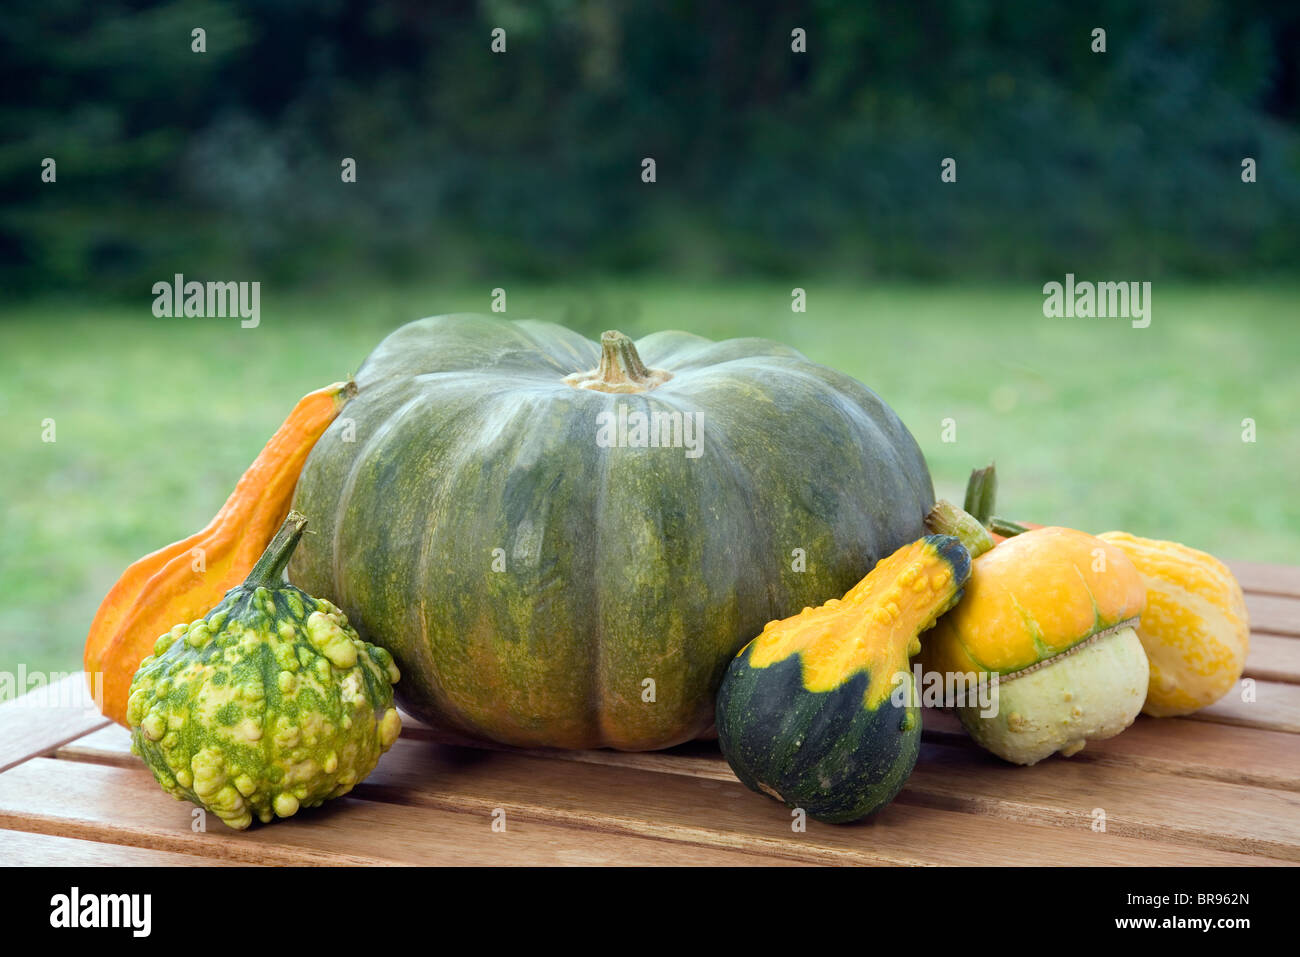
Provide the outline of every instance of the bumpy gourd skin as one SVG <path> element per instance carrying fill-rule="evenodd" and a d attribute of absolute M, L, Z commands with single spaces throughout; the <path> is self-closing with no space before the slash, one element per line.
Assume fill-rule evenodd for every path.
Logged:
<path fill-rule="evenodd" d="M 273 587 L 244 585 L 233 589 L 203 620 L 178 625 L 158 639 L 153 654 L 143 661 L 131 686 L 126 719 L 132 730 L 132 750 L 146 762 L 165 791 L 211 810 L 233 829 L 247 828 L 254 816 L 265 823 L 348 792 L 371 771 L 400 733 L 400 720 L 394 707 L 392 685 L 400 676 L 389 652 L 361 640 L 337 607 L 286 584 Z"/>
<path fill-rule="evenodd" d="M 984 748 L 1016 765 L 1032 765 L 1059 751 L 1066 758 L 1083 749 L 1087 743 L 1113 737 L 1130 726 L 1142 708 L 1148 685 L 1148 662 L 1134 627 L 1124 627 L 1090 642 L 1086 646 L 1020 678 L 999 683 L 995 689 L 997 713 L 986 717 L 979 707 L 958 707 L 957 712 L 969 735 Z"/>

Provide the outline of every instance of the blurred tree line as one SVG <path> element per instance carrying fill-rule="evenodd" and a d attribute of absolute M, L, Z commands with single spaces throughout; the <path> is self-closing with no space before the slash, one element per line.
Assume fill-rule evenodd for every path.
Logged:
<path fill-rule="evenodd" d="M 872 2 L 492 0 L 424 3 L 413 0 L 184 0 L 173 2 L 43 0 L 0 12 L 3 144 L 0 148 L 0 281 L 9 292 L 82 288 L 133 293 L 167 276 L 309 279 L 352 269 L 389 275 L 570 275 L 576 271 L 667 270 L 715 274 L 1002 277 L 1104 271 L 1110 277 L 1290 272 L 1300 260 L 1300 12 L 1260 1 L 1060 4 L 987 0 L 884 0 Z M 942 158 L 957 159 L 957 184 L 940 183 Z M 1258 161 L 1258 183 L 1241 183 L 1241 160 Z M 356 158 L 357 183 L 341 182 L 342 158 Z M 656 159 L 657 183 L 642 183 L 642 157 Z M 41 182 L 43 158 L 57 160 L 57 182 Z M 791 52 L 792 29 L 806 30 L 807 53 Z M 1091 52 L 1093 27 L 1106 29 L 1106 53 Z M 191 52 L 193 28 L 206 30 L 206 53 Z M 506 53 L 490 50 L 495 27 L 505 29 Z"/>

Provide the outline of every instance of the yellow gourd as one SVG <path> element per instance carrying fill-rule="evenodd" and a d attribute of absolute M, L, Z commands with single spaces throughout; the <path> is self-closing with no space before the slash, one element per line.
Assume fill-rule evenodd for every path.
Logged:
<path fill-rule="evenodd" d="M 1148 539 L 1115 530 L 1097 536 L 1123 551 L 1141 573 L 1147 590 L 1146 608 L 1136 629 L 1150 663 L 1150 677 L 1144 713 L 1158 717 L 1185 715 L 1212 704 L 1232 689 L 1241 676 L 1249 648 L 1249 623 L 1242 590 L 1232 573 L 1221 561 L 1206 553 L 1175 542 Z"/>

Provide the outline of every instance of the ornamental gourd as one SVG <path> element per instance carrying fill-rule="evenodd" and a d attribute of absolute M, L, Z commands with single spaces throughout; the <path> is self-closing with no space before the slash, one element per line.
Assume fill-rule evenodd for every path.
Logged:
<path fill-rule="evenodd" d="M 1124 551 L 1144 578 L 1148 602 L 1136 631 L 1150 662 L 1151 674 L 1144 712 L 1155 717 L 1186 715 L 1213 703 L 1231 690 L 1241 678 L 1249 648 L 1249 621 L 1242 588 L 1226 565 L 1205 552 L 1174 542 L 1148 539 L 1122 532 L 1107 532 L 1097 537 Z"/>
<path fill-rule="evenodd" d="M 1242 589 L 1229 568 L 1212 555 L 1179 543 L 1141 537 L 1115 530 L 1097 537 L 1123 551 L 1141 574 L 1147 589 L 1146 608 L 1135 630 L 1149 661 L 1150 673 L 1143 713 L 1157 717 L 1186 715 L 1214 703 L 1234 687 L 1243 672 L 1249 648 L 1249 618 Z M 1043 526 L 1010 521 L 993 515 L 997 481 L 994 465 L 972 471 L 966 493 L 966 511 L 987 524 L 997 542 Z"/>
<path fill-rule="evenodd" d="M 1138 715 L 1147 692 L 1148 662 L 1134 628 L 1144 607 L 1146 592 L 1141 576 L 1121 549 L 1077 530 L 1043 526 L 1008 539 L 975 558 L 963 601 L 939 621 L 924 644 L 920 659 L 925 672 L 965 676 L 966 685 L 997 676 L 993 708 L 965 703 L 956 709 L 968 733 L 981 745 L 1009 762 L 1030 765 L 1057 752 L 1070 757 L 1089 741 L 1111 737 L 1128 727 Z"/>
<path fill-rule="evenodd" d="M 363 642 L 337 608 L 282 581 L 285 567 L 307 520 L 293 511 L 241 586 L 232 589 L 214 609 L 189 624 L 180 623 L 159 637 L 132 681 L 127 711 L 133 751 L 145 761 L 165 791 L 206 808 L 234 829 L 248 828 L 255 816 L 264 823 L 347 793 L 370 773 L 399 735 L 401 722 L 393 703 L 392 684 L 401 677 L 388 651 Z"/>
<path fill-rule="evenodd" d="M 190 621 L 207 612 L 228 590 L 243 581 L 286 517 L 298 476 L 315 441 L 338 414 L 355 390 L 352 382 L 340 382 L 312 392 L 302 398 L 243 475 L 222 508 L 204 529 L 135 561 L 104 598 L 89 629 L 83 660 L 91 691 L 106 717 L 125 725 L 128 690 L 138 665 L 149 653 L 157 638 L 179 621 Z"/>
<path fill-rule="evenodd" d="M 643 750 L 672 746 L 709 731 L 715 693 L 729 660 L 766 622 L 845 591 L 882 557 L 920 536 L 933 494 L 928 470 L 913 437 L 884 402 L 866 387 L 781 345 L 755 338 L 715 342 L 681 332 L 660 332 L 636 342 L 611 331 L 598 344 L 554 324 L 444 315 L 407 324 L 382 341 L 356 374 L 357 394 L 347 407 L 352 430 L 330 427 L 316 444 L 299 481 L 294 506 L 312 516 L 318 533 L 305 539 L 289 567 L 291 581 L 340 605 L 361 634 L 392 651 L 404 675 L 398 697 L 413 714 L 438 727 L 514 745 Z"/>
<path fill-rule="evenodd" d="M 881 562 L 846 595 L 769 625 L 731 662 L 717 698 L 717 727 L 724 756 L 743 784 L 829 823 L 850 822 L 880 809 L 897 795 L 917 761 L 921 724 L 908 658 L 920 650 L 919 636 L 958 600 L 970 573 L 970 555 L 955 537 L 934 534 L 903 547 Z"/>

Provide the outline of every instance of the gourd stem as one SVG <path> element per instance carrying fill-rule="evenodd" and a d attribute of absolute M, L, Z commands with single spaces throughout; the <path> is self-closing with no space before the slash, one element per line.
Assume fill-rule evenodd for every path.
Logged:
<path fill-rule="evenodd" d="M 575 388 L 614 393 L 644 392 L 654 388 L 671 378 L 672 374 L 668 371 L 648 368 L 640 357 L 633 340 L 620 332 L 610 330 L 603 333 L 601 339 L 601 356 L 597 369 L 568 375 L 564 381 Z"/>
<path fill-rule="evenodd" d="M 958 539 L 973 559 L 993 548 L 994 543 L 987 529 L 968 512 L 945 500 L 939 500 L 923 520 L 927 529 L 933 534 L 949 535 Z"/>
<path fill-rule="evenodd" d="M 250 572 L 244 583 L 245 588 L 267 587 L 272 588 L 279 587 L 282 583 L 285 570 L 307 523 L 306 516 L 295 510 L 291 510 L 269 545 Z"/>
<path fill-rule="evenodd" d="M 993 516 L 988 520 L 988 528 L 993 532 L 1004 537 L 1012 537 L 1032 530 L 1027 526 L 1009 519 Z"/>
<path fill-rule="evenodd" d="M 994 462 L 982 469 L 972 470 L 968 483 L 963 508 L 982 524 L 987 525 L 992 515 L 996 497 L 997 482 Z"/>

